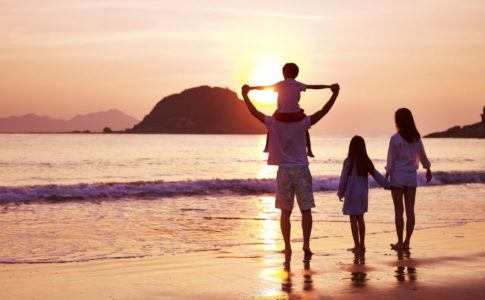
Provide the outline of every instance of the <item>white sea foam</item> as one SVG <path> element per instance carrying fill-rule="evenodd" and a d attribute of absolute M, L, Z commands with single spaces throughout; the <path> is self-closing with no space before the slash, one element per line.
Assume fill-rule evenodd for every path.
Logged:
<path fill-rule="evenodd" d="M 124 183 L 99 183 L 87 184 L 83 183 L 71 185 L 45 185 L 0 187 L 0 202 L 6 203 L 10 202 L 51 201 L 102 199 L 137 198 L 191 196 L 203 195 L 226 194 L 251 195 L 274 193 L 276 189 L 275 179 L 211 179 L 209 180 L 165 181 L 140 181 Z M 429 185 L 441 185 L 475 183 L 485 183 L 485 171 L 468 171 L 466 172 L 435 172 L 433 180 Z M 335 191 L 338 186 L 339 178 L 335 176 L 315 176 L 313 182 L 315 191 Z M 419 185 L 425 185 L 424 176 L 419 176 Z M 376 187 L 375 183 L 371 180 L 370 187 Z"/>

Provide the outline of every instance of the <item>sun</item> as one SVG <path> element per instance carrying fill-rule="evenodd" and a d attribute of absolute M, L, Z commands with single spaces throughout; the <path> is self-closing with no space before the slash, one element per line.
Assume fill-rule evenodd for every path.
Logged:
<path fill-rule="evenodd" d="M 270 85 L 275 83 L 281 80 L 281 64 L 274 62 L 261 62 L 256 64 L 252 73 L 253 74 L 250 78 L 250 85 L 259 85 Z M 270 89 L 266 90 L 255 90 L 251 91 L 251 96 L 254 101 L 261 104 L 266 105 L 272 105 L 276 103 L 277 97 L 277 93 Z"/>

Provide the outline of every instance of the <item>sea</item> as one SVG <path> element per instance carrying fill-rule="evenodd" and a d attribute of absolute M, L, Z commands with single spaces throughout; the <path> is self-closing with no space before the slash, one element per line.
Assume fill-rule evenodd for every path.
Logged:
<path fill-rule="evenodd" d="M 282 239 L 279 231 L 278 210 L 274 208 L 274 200 L 276 167 L 266 165 L 267 154 L 263 153 L 265 135 L 179 135 L 155 134 L 0 134 L 0 264 L 79 262 L 108 259 L 152 257 L 204 251 L 225 251 L 241 246 L 259 247 L 263 251 L 273 251 L 282 248 Z M 416 204 L 416 229 L 457 226 L 473 222 L 485 222 L 485 140 L 473 139 L 423 139 L 435 178 L 428 184 L 420 172 Z M 348 236 L 348 246 L 352 245 L 348 218 L 342 214 L 342 204 L 336 196 L 339 176 L 351 136 L 312 135 L 312 146 L 316 157 L 309 160 L 313 178 L 316 204 L 312 239 L 324 239 L 336 236 Z M 368 234 L 394 231 L 394 213 L 390 192 L 380 188 L 370 179 L 369 211 L 365 215 Z M 389 136 L 365 137 L 369 155 L 379 171 L 384 172 Z M 296 208 L 293 213 L 292 242 L 301 242 L 300 213 Z"/>

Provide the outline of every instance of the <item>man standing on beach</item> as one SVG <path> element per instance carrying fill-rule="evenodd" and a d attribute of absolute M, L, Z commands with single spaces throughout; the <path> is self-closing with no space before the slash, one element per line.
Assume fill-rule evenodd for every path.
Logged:
<path fill-rule="evenodd" d="M 293 208 L 295 194 L 302 215 L 303 249 L 306 260 L 310 259 L 313 254 L 310 249 L 310 238 L 312 226 L 312 219 L 311 208 L 315 207 L 312 186 L 312 178 L 308 166 L 309 165 L 306 148 L 306 134 L 308 129 L 322 119 L 331 109 L 339 93 L 340 88 L 338 84 L 331 85 L 332 95 L 325 105 L 320 110 L 308 117 L 296 122 L 282 122 L 278 121 L 272 116 L 268 116 L 257 110 L 248 97 L 248 93 L 250 89 L 248 85 L 242 86 L 242 96 L 248 108 L 252 115 L 266 126 L 269 138 L 268 143 L 269 152 L 268 159 L 268 165 L 278 165 L 277 177 L 276 208 L 281 209 L 280 225 L 285 245 L 285 264 L 288 268 L 292 253 L 290 241 L 290 235 L 291 227 L 290 218 Z"/>

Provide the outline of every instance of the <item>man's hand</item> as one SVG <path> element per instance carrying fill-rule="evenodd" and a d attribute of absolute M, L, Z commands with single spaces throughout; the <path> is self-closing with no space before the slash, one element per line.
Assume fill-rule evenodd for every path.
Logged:
<path fill-rule="evenodd" d="M 334 93 L 339 93 L 340 88 L 339 84 L 335 84 L 337 83 L 333 84 L 330 86 L 331 91 Z"/>
<path fill-rule="evenodd" d="M 253 105 L 248 96 L 248 92 L 252 89 L 247 85 L 246 84 L 242 86 L 241 91 L 244 101 L 248 109 L 252 115 L 262 123 L 265 124 L 264 117 L 265 119 L 265 115 L 256 109 L 257 108 Z"/>
<path fill-rule="evenodd" d="M 243 85 L 241 90 L 242 94 L 243 95 L 247 95 L 250 90 L 250 86 L 246 84 L 244 85 Z"/>
<path fill-rule="evenodd" d="M 343 202 L 343 197 L 338 196 L 340 202 Z"/>
<path fill-rule="evenodd" d="M 337 97 L 339 93 L 340 87 L 338 84 L 331 84 L 330 88 L 332 92 L 332 96 L 331 97 L 323 107 L 318 111 L 310 116 L 311 124 L 312 125 L 316 124 L 319 121 L 329 112 L 335 102 Z"/>

